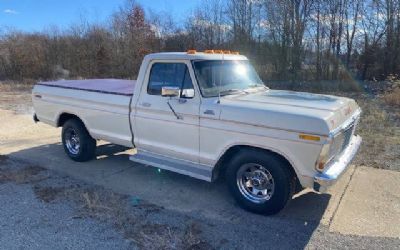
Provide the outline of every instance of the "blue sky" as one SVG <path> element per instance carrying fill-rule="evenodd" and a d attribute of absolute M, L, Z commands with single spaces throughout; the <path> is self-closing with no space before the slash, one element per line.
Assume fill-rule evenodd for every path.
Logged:
<path fill-rule="evenodd" d="M 80 16 L 84 16 L 87 20 L 94 22 L 101 22 L 107 19 L 111 13 L 118 9 L 119 6 L 124 4 L 125 0 L 0 0 L 0 27 L 12 27 L 19 30 L 30 31 L 40 31 L 52 25 L 56 25 L 62 28 L 79 21 Z M 157 11 L 165 11 L 171 13 L 177 21 L 182 20 L 201 0 L 137 0 L 147 11 L 150 9 Z"/>

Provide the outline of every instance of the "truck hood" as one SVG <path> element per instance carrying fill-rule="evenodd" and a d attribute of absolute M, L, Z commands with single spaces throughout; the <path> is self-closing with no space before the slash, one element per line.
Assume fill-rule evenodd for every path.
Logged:
<path fill-rule="evenodd" d="M 322 135 L 327 135 L 332 131 L 347 121 L 359 108 L 355 101 L 349 98 L 300 92 L 277 90 L 268 90 L 249 94 L 223 97 L 221 101 L 221 119 L 225 119 L 257 125 L 294 131 L 304 132 Z"/>

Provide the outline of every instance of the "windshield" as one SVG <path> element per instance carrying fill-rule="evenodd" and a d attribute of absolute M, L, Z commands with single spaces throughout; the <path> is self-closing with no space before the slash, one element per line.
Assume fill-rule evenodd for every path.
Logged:
<path fill-rule="evenodd" d="M 265 86 L 252 66 L 247 60 L 231 61 L 233 60 L 206 60 L 202 61 L 195 61 L 193 63 L 197 80 L 201 91 L 204 97 L 215 97 L 220 94 L 222 95 L 235 94 L 249 90 L 262 87 L 265 88 Z"/>

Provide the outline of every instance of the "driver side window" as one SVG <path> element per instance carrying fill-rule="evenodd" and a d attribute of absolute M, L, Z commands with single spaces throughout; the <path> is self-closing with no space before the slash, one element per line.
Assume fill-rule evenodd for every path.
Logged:
<path fill-rule="evenodd" d="M 183 63 L 154 63 L 151 69 L 147 91 L 149 95 L 161 95 L 161 91 L 162 87 L 177 87 L 181 89 L 181 98 L 192 98 L 194 94 L 190 95 L 186 94 L 191 91 L 194 93 L 194 89 L 187 65 Z"/>

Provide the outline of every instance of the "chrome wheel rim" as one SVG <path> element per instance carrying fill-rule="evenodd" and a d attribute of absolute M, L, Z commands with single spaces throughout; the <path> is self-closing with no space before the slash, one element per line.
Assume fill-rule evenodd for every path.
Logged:
<path fill-rule="evenodd" d="M 252 163 L 247 163 L 240 167 L 237 173 L 237 184 L 240 191 L 243 196 L 248 200 L 255 203 L 262 203 L 266 201 L 270 200 L 273 195 L 275 186 L 274 180 L 270 172 L 264 167 L 258 164 Z"/>
<path fill-rule="evenodd" d="M 80 141 L 78 135 L 74 129 L 72 128 L 68 128 L 65 133 L 65 143 L 66 147 L 71 154 L 76 155 L 79 153 L 80 145 Z"/>

